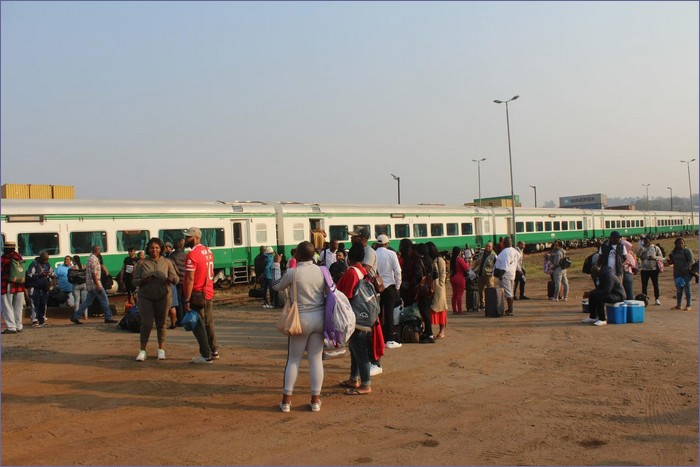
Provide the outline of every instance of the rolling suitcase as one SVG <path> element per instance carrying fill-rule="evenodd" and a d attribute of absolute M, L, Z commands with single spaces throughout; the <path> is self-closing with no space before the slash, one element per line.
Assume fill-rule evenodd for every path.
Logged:
<path fill-rule="evenodd" d="M 547 294 L 549 299 L 550 299 L 555 296 L 554 295 L 554 282 L 550 280 L 547 284 Z M 561 288 L 559 293 L 559 297 L 557 298 L 562 299 L 563 297 L 563 288 Z"/>
<path fill-rule="evenodd" d="M 502 288 L 497 288 L 489 287 L 485 289 L 485 317 L 501 317 L 504 312 L 504 294 Z"/>
<path fill-rule="evenodd" d="M 479 296 L 477 290 L 470 290 L 468 289 L 466 293 L 466 299 L 467 311 L 472 312 L 477 312 L 479 305 Z"/>

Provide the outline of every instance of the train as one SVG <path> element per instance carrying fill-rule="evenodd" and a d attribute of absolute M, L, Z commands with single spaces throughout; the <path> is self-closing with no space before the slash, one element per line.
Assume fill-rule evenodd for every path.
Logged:
<path fill-rule="evenodd" d="M 301 241 L 310 240 L 319 233 L 328 241 L 350 242 L 349 232 L 366 227 L 374 239 L 381 234 L 387 235 L 396 250 L 401 239 L 407 238 L 417 243 L 432 241 L 442 251 L 467 244 L 477 249 L 504 236 L 512 236 L 512 208 L 428 204 L 406 205 L 378 205 L 243 201 L 195 201 L 2 199 L 0 212 L 1 241 L 15 241 L 22 257 L 30 259 L 47 250 L 53 263 L 58 265 L 66 255 L 89 256 L 92 245 L 100 245 L 105 266 L 114 275 L 119 273 L 130 246 L 142 251 L 150 238 L 157 236 L 165 242 L 177 240 L 185 229 L 195 225 L 202 230 L 202 242 L 212 250 L 217 281 L 230 284 L 248 283 L 253 275 L 253 260 L 263 246 L 269 246 L 289 258 L 292 249 Z M 657 237 L 698 235 L 697 219 L 689 212 L 603 210 L 518 207 L 516 211 L 516 239 L 526 243 L 526 252 L 539 251 L 547 248 L 558 238 L 569 248 L 587 246 L 607 237 L 614 230 L 633 239 L 646 235 Z"/>

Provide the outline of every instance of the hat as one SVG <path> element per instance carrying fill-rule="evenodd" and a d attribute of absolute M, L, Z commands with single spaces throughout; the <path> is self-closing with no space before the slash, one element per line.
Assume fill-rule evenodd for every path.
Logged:
<path fill-rule="evenodd" d="M 269 246 L 265 249 L 265 253 L 274 253 L 274 249 L 270 246 Z"/>
<path fill-rule="evenodd" d="M 610 238 L 620 238 L 621 236 L 619 232 L 617 231 L 612 231 L 610 235 Z"/>
<path fill-rule="evenodd" d="M 5 243 L 4 241 L 3 249 L 16 249 L 16 243 L 11 241 L 6 241 Z"/>
<path fill-rule="evenodd" d="M 365 239 L 369 239 L 370 237 L 369 231 L 367 228 L 363 227 L 356 231 L 353 231 L 349 232 L 349 236 L 358 236 Z"/>
<path fill-rule="evenodd" d="M 190 228 L 182 232 L 187 237 L 194 237 L 201 238 L 202 236 L 201 231 L 199 228 L 195 227 L 190 227 Z"/>
<path fill-rule="evenodd" d="M 387 235 L 382 234 L 377 237 L 377 243 L 381 245 L 386 245 L 389 243 L 389 239 Z"/>
<path fill-rule="evenodd" d="M 164 247 L 168 247 L 173 248 L 173 244 L 170 242 L 166 242 L 164 245 Z"/>

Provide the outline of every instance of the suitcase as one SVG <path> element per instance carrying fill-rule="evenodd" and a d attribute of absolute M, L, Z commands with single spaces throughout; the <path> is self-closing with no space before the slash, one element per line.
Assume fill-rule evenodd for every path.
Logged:
<path fill-rule="evenodd" d="M 504 311 L 504 294 L 502 288 L 497 288 L 489 287 L 485 289 L 485 317 L 499 317 L 503 315 Z"/>
<path fill-rule="evenodd" d="M 547 294 L 550 299 L 554 296 L 554 283 L 551 279 L 547 284 Z M 563 288 L 561 288 L 560 290 L 559 297 L 557 298 L 562 299 L 563 297 Z"/>
<path fill-rule="evenodd" d="M 479 305 L 479 295 L 477 290 L 467 290 L 466 295 L 466 305 L 467 311 L 472 312 L 477 312 Z"/>

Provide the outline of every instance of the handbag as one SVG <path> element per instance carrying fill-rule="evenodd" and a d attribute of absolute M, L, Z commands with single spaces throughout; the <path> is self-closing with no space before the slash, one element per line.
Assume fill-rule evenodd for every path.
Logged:
<path fill-rule="evenodd" d="M 277 329 L 283 334 L 293 336 L 302 334 L 302 330 L 300 322 L 299 313 L 297 303 L 296 276 L 296 269 L 293 269 L 292 294 L 286 302 L 278 319 L 276 325 Z"/>
<path fill-rule="evenodd" d="M 197 324 L 199 317 L 199 313 L 194 310 L 189 310 L 185 315 L 182 320 L 182 325 L 186 331 L 193 331 Z"/>
<path fill-rule="evenodd" d="M 191 293 L 189 302 L 193 309 L 200 309 L 204 308 L 205 304 L 205 295 L 203 291 L 194 291 L 194 289 Z"/>

